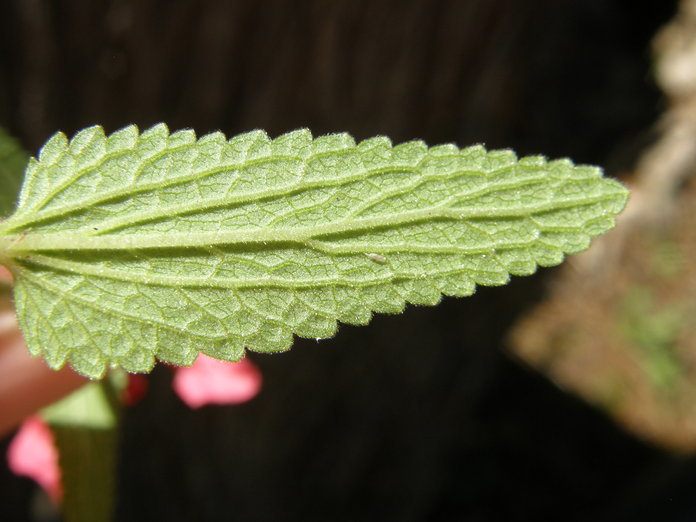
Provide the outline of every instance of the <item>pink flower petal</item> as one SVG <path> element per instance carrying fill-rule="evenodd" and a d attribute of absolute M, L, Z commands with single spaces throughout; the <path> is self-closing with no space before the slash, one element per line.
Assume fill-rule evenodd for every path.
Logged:
<path fill-rule="evenodd" d="M 262 378 L 259 369 L 247 358 L 235 363 L 220 361 L 201 354 L 191 367 L 177 368 L 173 381 L 173 387 L 178 396 L 191 408 L 197 408 L 209 404 L 236 404 L 246 402 L 258 394 L 261 386 Z"/>
<path fill-rule="evenodd" d="M 17 475 L 29 477 L 38 483 L 47 493 L 52 500 L 57 503 L 62 498 L 61 474 L 58 462 L 58 453 L 55 446 L 53 434 L 41 418 L 37 416 L 31 416 L 24 421 L 8 447 L 7 456 L 9 468 Z"/>

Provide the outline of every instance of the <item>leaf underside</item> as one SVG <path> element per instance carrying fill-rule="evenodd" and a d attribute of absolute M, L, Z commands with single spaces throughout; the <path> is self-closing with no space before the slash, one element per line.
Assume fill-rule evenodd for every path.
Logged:
<path fill-rule="evenodd" d="M 398 313 L 408 303 L 434 305 L 444 296 L 472 295 L 476 285 L 502 285 L 513 275 L 531 275 L 538 265 L 551 266 L 588 247 L 591 238 L 609 230 L 628 199 L 625 187 L 601 175 L 600 169 L 537 156 L 518 159 L 511 150 L 487 151 L 480 145 L 459 150 L 454 144 L 428 148 L 421 140 L 393 146 L 387 138 L 377 137 L 356 144 L 347 133 L 313 138 L 308 130 L 297 130 L 272 140 L 262 131 L 253 131 L 228 140 L 219 132 L 198 139 L 190 129 L 170 134 L 163 123 L 140 134 L 134 125 L 106 137 L 101 127 L 86 128 L 69 141 L 61 132 L 52 137 L 28 166 L 16 213 L 0 225 L 0 241 L 16 279 L 15 297 L 18 316 L 32 354 L 41 354 L 53 369 L 68 363 L 85 376 L 100 378 L 110 364 L 132 372 L 148 372 L 157 359 L 178 365 L 190 365 L 200 353 L 231 361 L 243 358 L 245 348 L 263 353 L 289 350 L 294 335 L 310 338 L 333 337 L 338 322 L 365 325 L 373 312 Z"/>

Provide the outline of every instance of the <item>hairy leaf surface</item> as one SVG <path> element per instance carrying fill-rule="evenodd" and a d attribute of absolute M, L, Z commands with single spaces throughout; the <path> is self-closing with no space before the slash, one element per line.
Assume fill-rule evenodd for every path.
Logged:
<path fill-rule="evenodd" d="M 346 133 L 313 138 L 308 130 L 295 131 L 272 140 L 261 130 L 228 139 L 219 132 L 198 139 L 190 129 L 170 134 L 164 124 L 140 133 L 133 125 L 106 137 L 100 127 L 87 128 L 69 141 L 59 132 L 29 164 L 16 213 L 0 226 L 0 252 L 16 276 L 15 297 L 19 318 L 32 354 L 42 354 L 54 369 L 67 362 L 85 376 L 100 377 L 111 363 L 132 372 L 148 372 L 157 359 L 180 365 L 191 364 L 199 352 L 222 359 L 238 360 L 246 349 L 265 352 L 288 350 L 294 335 L 318 339 L 335 335 L 337 323 L 366 324 L 374 312 L 399 313 L 407 303 L 434 305 L 444 296 L 472 295 L 476 285 L 501 285 L 512 275 L 532 274 L 538 266 L 558 265 L 566 254 L 586 249 L 591 238 L 609 230 L 627 200 L 627 190 L 617 182 L 602 177 L 600 169 L 536 156 L 519 159 L 509 150 L 487 151 L 480 145 L 459 150 L 454 144 L 429 147 L 419 140 L 395 146 L 382 136 L 357 143 Z"/>

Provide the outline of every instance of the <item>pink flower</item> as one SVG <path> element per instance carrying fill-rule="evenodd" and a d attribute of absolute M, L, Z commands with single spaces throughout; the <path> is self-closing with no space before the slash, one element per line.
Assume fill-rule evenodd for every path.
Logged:
<path fill-rule="evenodd" d="M 7 457 L 9 468 L 17 475 L 29 477 L 38 483 L 47 493 L 54 503 L 58 503 L 62 496 L 61 474 L 58 462 L 58 454 L 55 446 L 53 434 L 41 418 L 37 416 L 31 416 L 24 420 L 20 428 L 12 440 L 8 448 Z"/>
<path fill-rule="evenodd" d="M 236 404 L 248 401 L 258 394 L 262 383 L 261 371 L 247 358 L 235 363 L 220 361 L 201 354 L 191 367 L 177 368 L 173 381 L 173 387 L 178 396 L 191 408 L 197 408 L 209 404 Z"/>

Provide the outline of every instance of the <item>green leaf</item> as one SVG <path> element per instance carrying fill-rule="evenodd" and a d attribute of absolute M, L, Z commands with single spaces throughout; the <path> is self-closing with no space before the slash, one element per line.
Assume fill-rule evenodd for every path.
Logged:
<path fill-rule="evenodd" d="M 14 210 L 18 193 L 25 167 L 26 167 L 29 157 L 16 140 L 11 137 L 5 130 L 0 127 L 0 217 L 7 216 Z"/>
<path fill-rule="evenodd" d="M 356 144 L 347 133 L 313 138 L 308 130 L 295 131 L 272 140 L 260 130 L 227 139 L 219 132 L 197 139 L 190 129 L 170 134 L 163 124 L 139 134 L 133 125 L 106 137 L 100 127 L 87 128 L 69 141 L 60 133 L 51 138 L 28 167 L 16 214 L 0 226 L 0 261 L 5 260 L 16 276 L 15 298 L 19 319 L 32 354 L 42 354 L 53 369 L 67 362 L 84 376 L 101 377 L 110 363 L 131 372 L 149 372 L 156 359 L 180 365 L 192 364 L 199 352 L 222 359 L 239 360 L 247 349 L 270 353 L 289 349 L 294 335 L 321 339 L 335 334 L 338 322 L 366 325 L 373 312 L 398 313 L 407 303 L 435 305 L 443 295 L 468 296 L 477 285 L 502 285 L 513 275 L 533 274 L 537 266 L 560 264 L 565 254 L 587 249 L 590 238 L 611 229 L 628 196 L 625 188 L 593 167 L 573 165 L 568 159 L 549 162 L 539 156 L 518 159 L 510 150 L 486 151 L 481 145 L 460 149 L 451 144 L 429 148 L 419 140 L 394 146 L 382 136 Z"/>

